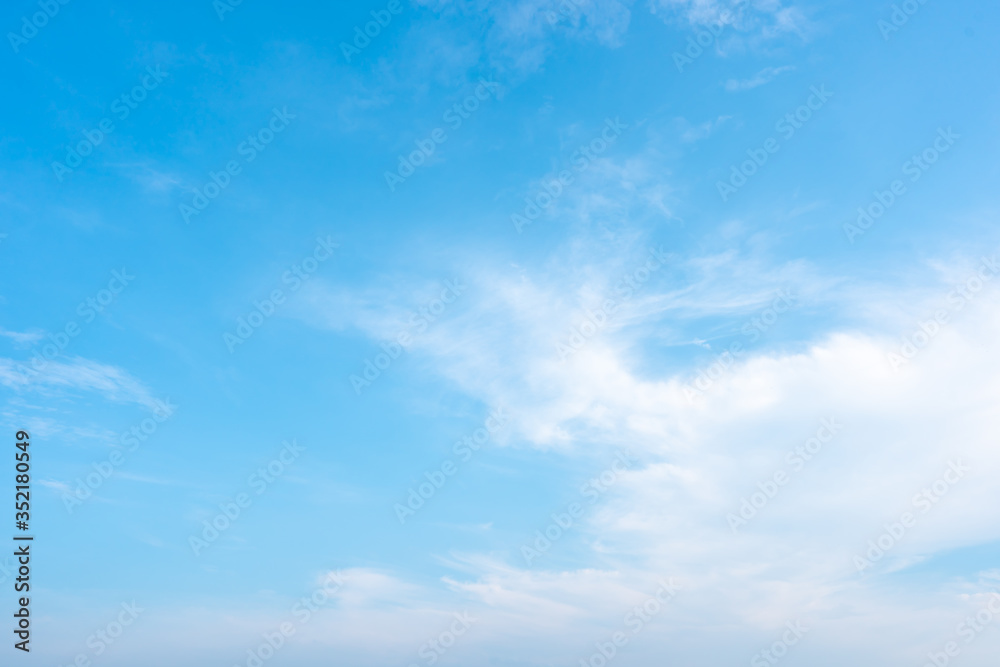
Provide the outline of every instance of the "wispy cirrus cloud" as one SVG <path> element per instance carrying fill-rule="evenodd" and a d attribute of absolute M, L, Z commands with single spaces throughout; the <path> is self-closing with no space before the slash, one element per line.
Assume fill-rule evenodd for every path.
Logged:
<path fill-rule="evenodd" d="M 158 404 L 148 388 L 122 368 L 78 357 L 72 357 L 65 360 L 47 360 L 43 368 L 35 370 L 30 363 L 7 358 L 0 358 L 0 384 L 10 389 L 21 392 L 37 392 L 49 396 L 62 392 L 84 391 L 96 393 L 113 402 L 138 404 L 151 410 L 156 408 Z"/>
<path fill-rule="evenodd" d="M 683 118 L 678 118 L 676 122 L 681 132 L 680 137 L 681 142 L 686 143 L 693 143 L 708 138 L 733 117 L 724 115 L 718 117 L 714 120 L 710 120 L 695 124 Z"/>
<path fill-rule="evenodd" d="M 780 0 L 653 0 L 650 5 L 652 12 L 663 16 L 666 21 L 678 17 L 690 25 L 702 28 L 710 26 L 717 30 L 730 30 L 737 34 L 726 37 L 727 41 L 739 34 L 752 39 L 769 39 L 788 34 L 803 36 L 809 31 L 811 24 L 805 13 L 798 6 L 787 6 Z"/>
<path fill-rule="evenodd" d="M 793 71 L 796 67 L 790 66 L 772 67 L 764 68 L 748 79 L 729 79 L 725 84 L 725 89 L 730 92 L 738 92 L 752 89 L 768 83 L 784 72 Z"/>
<path fill-rule="evenodd" d="M 22 346 L 26 346 L 44 339 L 44 333 L 37 331 L 20 332 L 7 330 L 0 326 L 0 335 L 13 341 L 15 345 Z"/>

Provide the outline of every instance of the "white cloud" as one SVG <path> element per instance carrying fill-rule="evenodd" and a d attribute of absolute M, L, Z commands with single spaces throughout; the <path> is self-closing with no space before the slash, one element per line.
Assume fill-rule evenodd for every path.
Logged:
<path fill-rule="evenodd" d="M 684 143 L 693 143 L 709 137 L 727 121 L 731 120 L 732 116 L 719 116 L 715 120 L 711 120 L 695 125 L 682 118 L 675 119 L 681 131 L 680 140 Z"/>
<path fill-rule="evenodd" d="M 10 331 L 0 327 L 0 336 L 1 336 L 11 339 L 17 346 L 26 346 L 44 339 L 44 332 L 22 332 Z"/>
<path fill-rule="evenodd" d="M 784 72 L 795 70 L 794 66 L 783 66 L 781 67 L 768 67 L 763 69 L 750 78 L 745 80 L 731 79 L 726 82 L 725 87 L 727 91 L 734 92 L 738 92 L 752 89 L 768 83 Z"/>
<path fill-rule="evenodd" d="M 918 660 L 950 638 L 957 622 L 982 607 L 998 583 L 995 572 L 944 561 L 950 550 L 1000 541 L 1000 448 L 996 448 L 995 417 L 1000 409 L 999 290 L 991 286 L 963 308 L 910 363 L 894 372 L 887 355 L 944 295 L 935 288 L 865 331 L 842 329 L 798 350 L 749 353 L 692 404 L 682 390 L 691 372 L 653 371 L 635 345 L 650 328 L 698 315 L 751 312 L 772 289 L 793 276 L 811 292 L 830 284 L 795 262 L 769 270 L 736 254 L 691 259 L 679 265 L 699 278 L 686 288 L 651 282 L 632 308 L 569 361 L 559 362 L 551 340 L 579 316 L 579 304 L 616 277 L 621 267 L 613 262 L 501 277 L 485 268 L 453 311 L 414 343 L 413 356 L 483 403 L 510 405 L 519 437 L 539 448 L 558 446 L 568 456 L 601 455 L 627 443 L 642 459 L 575 528 L 575 536 L 552 547 L 584 564 L 564 569 L 546 556 L 535 570 L 521 568 L 517 542 L 490 554 L 439 554 L 447 575 L 429 582 L 374 568 L 345 568 L 346 582 L 323 612 L 297 630 L 294 650 L 303 656 L 340 655 L 354 665 L 421 662 L 417 650 L 451 626 L 455 613 L 469 613 L 477 621 L 442 661 L 467 664 L 576 664 L 616 631 L 629 633 L 628 664 L 659 664 L 665 654 L 684 664 L 707 667 L 744 662 L 780 636 L 786 621 L 800 621 L 809 631 L 795 653 L 802 664 L 837 664 L 848 660 L 863 667 Z M 250 647 L 285 619 L 293 602 L 270 601 L 225 614 L 228 622 L 204 637 L 186 612 L 155 627 L 190 628 L 199 648 Z M 871 570 L 859 576 L 852 559 L 907 509 L 919 514 L 918 524 Z M 674 577 L 682 590 L 641 633 L 631 635 L 625 616 L 654 593 L 660 580 Z M 779 469 L 791 480 L 735 535 L 726 517 Z M 913 509 L 912 496 L 938 479 L 955 458 L 973 467 L 926 515 Z M 352 304 L 347 320 L 379 337 L 396 331 L 395 309 L 379 318 L 367 295 L 354 294 L 337 305 Z M 793 471 L 785 454 L 811 437 L 825 417 L 844 426 L 800 471 Z M 968 667 L 991 665 L 986 650 L 962 655 Z M 948 576 L 914 580 L 908 571 L 932 566 Z M 538 521 L 525 526 L 526 535 L 560 507 L 538 507 Z M 941 265 L 940 272 L 951 280 L 968 272 Z M 320 290 L 310 295 L 313 308 L 328 307 Z"/>
<path fill-rule="evenodd" d="M 697 29 L 712 29 L 722 41 L 727 42 L 743 35 L 752 39 L 771 39 L 787 34 L 805 35 L 811 27 L 808 19 L 800 8 L 793 6 L 785 6 L 781 0 L 651 0 L 650 7 L 653 13 L 662 14 L 666 21 L 678 16 Z"/>
<path fill-rule="evenodd" d="M 462 603 L 484 618 L 463 661 L 474 665 L 479 652 L 545 631 L 550 643 L 514 642 L 506 656 L 587 657 L 596 636 L 619 629 L 624 612 L 658 577 L 674 576 L 685 582 L 685 591 L 634 653 L 638 665 L 667 649 L 693 666 L 748 659 L 787 621 L 801 619 L 811 630 L 799 659 L 818 660 L 862 655 L 865 666 L 919 657 L 949 638 L 956 622 L 983 604 L 996 582 L 947 558 L 950 551 L 1000 541 L 1000 449 L 996 446 L 995 415 L 1000 413 L 1000 312 L 997 288 L 991 285 L 962 307 L 913 359 L 895 371 L 888 355 L 942 304 L 950 287 L 937 284 L 919 290 L 867 289 L 824 277 L 801 261 L 777 267 L 731 252 L 680 261 L 633 297 L 605 330 L 565 362 L 559 359 L 554 346 L 636 258 L 603 261 L 588 243 L 577 242 L 564 262 L 551 260 L 544 269 L 506 277 L 485 267 L 473 278 L 462 305 L 413 344 L 427 372 L 438 373 L 486 405 L 508 405 L 518 437 L 539 448 L 557 447 L 571 457 L 626 445 L 640 452 L 645 465 L 628 473 L 578 531 L 588 547 L 575 555 L 590 567 L 572 571 L 526 571 L 517 566 L 517 544 L 501 555 L 462 557 L 451 564 L 465 575 L 444 578 L 445 587 L 421 595 L 439 614 Z M 692 402 L 684 391 L 695 369 L 652 371 L 646 359 L 648 336 L 696 318 L 724 315 L 743 317 L 766 305 L 776 289 L 792 283 L 807 304 L 854 304 L 865 314 L 864 330 L 841 327 L 798 349 L 749 352 Z M 859 576 L 853 560 L 907 509 L 918 516 L 918 524 L 870 570 Z M 735 535 L 726 518 L 779 470 L 792 480 Z M 793 471 L 786 454 L 812 437 L 824 418 L 833 418 L 844 427 L 801 471 Z M 959 459 L 973 469 L 924 515 L 912 499 Z M 354 321 L 378 338 L 389 334 L 396 323 L 371 316 L 375 305 L 355 296 Z M 948 573 L 945 583 L 915 587 L 892 579 L 916 567 L 934 567 Z M 968 276 L 967 264 L 934 266 L 947 282 Z M 377 621 L 409 628 L 410 611 Z M 559 508 L 539 508 L 539 520 Z M 969 653 L 968 665 L 988 665 Z M 899 646 L 914 647 L 900 658 Z"/>
<path fill-rule="evenodd" d="M 122 403 L 135 403 L 152 410 L 157 408 L 158 404 L 148 389 L 142 383 L 120 368 L 78 357 L 65 360 L 42 360 L 42 365 L 37 368 L 29 361 L 19 361 L 8 358 L 0 358 L 0 384 L 17 391 L 36 391 L 48 396 L 60 391 L 86 391 L 99 393 L 109 400 Z"/>

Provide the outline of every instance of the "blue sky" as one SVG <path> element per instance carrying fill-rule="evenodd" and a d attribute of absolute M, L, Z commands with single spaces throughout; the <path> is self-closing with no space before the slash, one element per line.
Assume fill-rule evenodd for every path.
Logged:
<path fill-rule="evenodd" d="M 796 0 L 521 0 L 509 2 L 264 3 L 221 0 L 138 5 L 8 2 L 0 193 L 0 387 L 5 431 L 30 430 L 34 448 L 35 648 L 24 664 L 221 665 L 595 665 L 612 645 L 614 664 L 768 664 L 837 665 L 923 664 L 954 640 L 963 666 L 986 665 L 998 648 L 997 625 L 959 626 L 998 599 L 997 409 L 998 251 L 997 8 L 978 2 L 807 3 Z M 143 610 L 115 641 L 93 640 L 133 602 Z M 293 630 L 266 659 L 259 650 L 284 624 Z M 323 602 L 307 615 L 292 608 L 315 593 Z"/>

